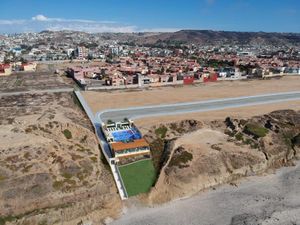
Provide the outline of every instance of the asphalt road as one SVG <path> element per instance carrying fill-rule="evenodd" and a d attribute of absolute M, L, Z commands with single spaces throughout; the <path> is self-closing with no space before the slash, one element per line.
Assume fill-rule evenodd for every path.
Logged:
<path fill-rule="evenodd" d="M 109 164 L 119 192 L 120 196 L 122 200 L 127 199 L 128 197 L 125 186 L 122 180 L 118 167 L 113 163 L 111 161 L 112 156 L 109 145 L 106 140 L 106 139 L 101 131 L 101 122 L 100 118 L 95 117 L 92 111 L 85 100 L 80 91 L 75 91 L 75 93 L 86 113 L 93 125 L 95 129 L 95 132 L 97 135 L 101 149 L 106 159 Z"/>
<path fill-rule="evenodd" d="M 165 105 L 158 105 L 139 107 L 135 107 L 123 109 L 114 109 L 102 111 L 97 113 L 96 115 L 100 121 L 106 122 L 107 120 L 120 121 L 126 118 L 134 119 L 139 118 L 156 116 L 171 115 L 188 113 L 197 112 L 201 112 L 217 110 L 247 106 L 259 105 L 264 104 L 281 102 L 295 100 L 300 100 L 300 91 L 298 92 L 288 92 L 271 94 L 257 95 L 244 97 L 230 98 L 219 99 L 204 101 L 184 103 L 171 104 Z"/>

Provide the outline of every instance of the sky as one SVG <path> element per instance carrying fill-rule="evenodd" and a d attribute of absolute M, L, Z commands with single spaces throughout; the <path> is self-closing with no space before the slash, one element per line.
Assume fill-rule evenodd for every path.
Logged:
<path fill-rule="evenodd" d="M 39 32 L 43 30 L 75 30 L 89 32 L 156 32 L 165 31 L 170 32 L 184 29 L 242 31 L 288 32 L 300 32 L 300 0 L 0 0 L 0 33 Z"/>

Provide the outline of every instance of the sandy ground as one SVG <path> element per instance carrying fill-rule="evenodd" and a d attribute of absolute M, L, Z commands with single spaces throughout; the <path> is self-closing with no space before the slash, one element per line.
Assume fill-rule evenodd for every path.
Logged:
<path fill-rule="evenodd" d="M 191 86 L 164 87 L 141 90 L 113 91 L 109 92 L 103 92 L 85 91 L 83 94 L 94 113 L 105 109 L 124 108 L 136 106 L 151 105 L 182 102 L 197 101 L 209 99 L 232 97 L 255 95 L 266 93 L 294 91 L 300 91 L 300 76 L 298 77 L 283 77 L 282 79 L 262 80 L 232 81 L 193 85 Z"/>
<path fill-rule="evenodd" d="M 203 193 L 199 193 L 191 198 L 174 201 L 170 203 L 152 208 L 129 206 L 125 214 L 118 220 L 111 223 L 111 225 L 124 225 L 128 224 L 133 225 L 143 224 L 154 225 L 167 225 L 172 224 L 177 225 L 200 225 L 238 225 L 242 224 L 247 225 L 257 224 L 268 225 L 277 225 L 300 224 L 300 161 L 296 167 L 292 167 L 280 169 L 274 174 L 258 177 L 256 176 L 243 179 L 240 184 L 236 187 L 228 185 L 224 185 L 216 189 Z"/>

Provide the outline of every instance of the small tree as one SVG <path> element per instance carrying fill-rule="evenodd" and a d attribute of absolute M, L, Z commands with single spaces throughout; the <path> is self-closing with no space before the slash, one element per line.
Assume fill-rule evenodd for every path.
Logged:
<path fill-rule="evenodd" d="M 114 122 L 110 119 L 108 119 L 107 122 L 107 124 L 113 124 Z"/>

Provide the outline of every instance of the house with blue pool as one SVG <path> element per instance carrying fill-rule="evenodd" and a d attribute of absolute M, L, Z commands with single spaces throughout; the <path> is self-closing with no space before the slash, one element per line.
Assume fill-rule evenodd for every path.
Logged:
<path fill-rule="evenodd" d="M 116 162 L 120 161 L 127 158 L 150 158 L 150 147 L 146 140 L 142 136 L 142 135 L 132 120 L 123 120 L 125 121 L 115 122 L 109 121 L 105 124 L 102 124 L 102 130 L 110 147 L 113 156 Z"/>

